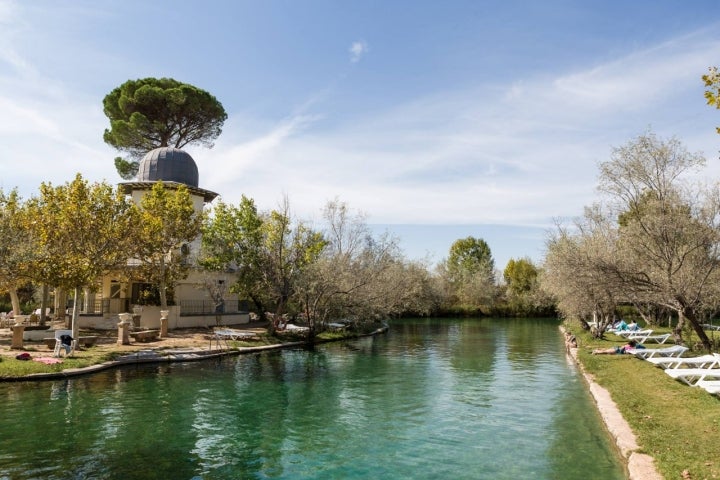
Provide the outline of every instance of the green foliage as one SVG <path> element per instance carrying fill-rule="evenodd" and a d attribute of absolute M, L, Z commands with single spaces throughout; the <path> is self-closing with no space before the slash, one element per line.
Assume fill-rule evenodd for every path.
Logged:
<path fill-rule="evenodd" d="M 38 249 L 34 272 L 37 280 L 68 289 L 90 285 L 108 270 L 124 263 L 128 257 L 137 216 L 134 204 L 113 187 L 105 183 L 90 184 L 78 174 L 73 182 L 57 187 L 42 183 L 40 197 L 31 199 L 28 204 L 27 227 Z"/>
<path fill-rule="evenodd" d="M 503 276 L 510 290 L 514 293 L 519 295 L 525 293 L 529 293 L 536 285 L 538 274 L 538 270 L 529 258 L 523 258 L 516 260 L 511 258 L 508 262 L 504 271 Z"/>
<path fill-rule="evenodd" d="M 466 238 L 457 240 L 452 244 L 447 261 L 448 271 L 453 275 L 461 272 L 473 274 L 482 271 L 493 273 L 494 268 L 494 263 L 489 246 L 484 240 L 470 236 Z"/>
<path fill-rule="evenodd" d="M 710 67 L 708 74 L 701 76 L 705 86 L 709 88 L 704 93 L 708 105 L 713 106 L 718 109 L 720 109 L 720 74 L 717 67 Z M 718 127 L 716 132 L 720 133 L 720 127 Z"/>
<path fill-rule="evenodd" d="M 140 202 L 137 234 L 132 257 L 140 262 L 139 269 L 145 280 L 158 286 L 161 307 L 168 308 L 167 291 L 173 287 L 176 281 L 187 276 L 189 263 L 181 248 L 197 238 L 200 233 L 203 219 L 203 212 L 196 212 L 187 187 L 182 185 L 168 189 L 160 180 L 154 184 L 151 190 L 144 195 Z"/>
<path fill-rule="evenodd" d="M 116 157 L 114 161 L 115 166 L 118 173 L 122 179 L 126 180 L 130 180 L 134 178 L 137 173 L 139 166 L 139 161 L 128 161 L 120 157 Z"/>
<path fill-rule="evenodd" d="M 137 170 L 132 162 L 154 148 L 168 146 L 179 148 L 196 142 L 211 149 L 214 141 L 220 134 L 227 115 L 221 103 L 209 93 L 192 85 L 186 84 L 170 78 L 146 78 L 135 80 L 129 80 L 110 92 L 103 100 L 104 113 L 110 121 L 110 129 L 105 130 L 103 138 L 106 143 L 130 155 L 131 162 L 114 160 L 123 178 L 133 177 Z"/>

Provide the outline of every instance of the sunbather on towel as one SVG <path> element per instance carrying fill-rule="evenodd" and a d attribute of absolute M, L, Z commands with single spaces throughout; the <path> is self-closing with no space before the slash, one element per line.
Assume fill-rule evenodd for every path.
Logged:
<path fill-rule="evenodd" d="M 618 346 L 605 349 L 597 349 L 592 352 L 592 354 L 620 354 L 631 353 L 628 351 L 635 349 L 641 348 L 645 348 L 643 345 L 639 344 L 634 340 L 630 340 L 628 343 L 622 346 Z"/>

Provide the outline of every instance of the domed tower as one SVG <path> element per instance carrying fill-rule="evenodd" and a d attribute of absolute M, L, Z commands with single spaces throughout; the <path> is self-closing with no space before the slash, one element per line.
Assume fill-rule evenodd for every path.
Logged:
<path fill-rule="evenodd" d="M 187 187 L 191 195 L 201 197 L 204 203 L 211 202 L 219 194 L 199 187 L 199 177 L 197 165 L 192 157 L 186 151 L 172 147 L 161 147 L 148 152 L 140 162 L 136 181 L 120 183 L 119 185 L 123 192 L 130 194 L 137 200 L 136 194 L 151 189 L 156 182 L 161 181 L 169 188 L 182 184 Z M 202 209 L 202 203 L 198 206 Z"/>

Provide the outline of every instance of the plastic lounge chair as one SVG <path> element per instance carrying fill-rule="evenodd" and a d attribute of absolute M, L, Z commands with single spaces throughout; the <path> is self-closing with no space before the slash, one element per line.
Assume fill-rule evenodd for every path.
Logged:
<path fill-rule="evenodd" d="M 720 325 L 716 325 L 704 324 L 701 326 L 706 330 L 716 331 L 720 331 Z"/>
<path fill-rule="evenodd" d="M 694 385 L 699 381 L 707 379 L 720 379 L 720 368 L 674 368 L 672 369 L 666 369 L 665 373 L 677 380 L 679 380 L 688 385 Z"/>
<path fill-rule="evenodd" d="M 635 349 L 630 352 L 639 358 L 645 359 L 663 357 L 679 357 L 689 349 L 687 347 L 680 345 L 674 345 L 669 347 L 657 348 Z"/>
<path fill-rule="evenodd" d="M 65 350 L 67 356 L 71 355 L 75 349 L 76 341 L 72 337 L 72 330 L 56 330 L 54 335 L 55 339 L 55 344 L 53 354 L 54 357 L 59 357 L 61 350 Z"/>
<path fill-rule="evenodd" d="M 720 359 L 714 355 L 702 355 L 704 356 L 692 357 L 663 357 L 647 358 L 646 360 L 663 369 L 684 367 L 705 369 L 715 367 L 720 363 Z"/>
<path fill-rule="evenodd" d="M 660 344 L 664 344 L 672 335 L 673 334 L 667 333 L 665 334 L 647 335 L 642 343 L 653 342 Z"/>
<path fill-rule="evenodd" d="M 699 387 L 705 389 L 708 393 L 715 394 L 720 394 L 720 380 L 699 380 L 695 385 Z"/>
<path fill-rule="evenodd" d="M 634 340 L 639 343 L 644 343 L 647 338 L 654 332 L 650 329 L 646 329 L 644 330 L 630 331 L 626 334 L 620 335 L 629 340 Z"/>
<path fill-rule="evenodd" d="M 220 337 L 224 339 L 237 340 L 245 339 L 254 337 L 256 335 L 253 333 L 230 329 L 219 329 L 214 332 L 218 337 Z"/>

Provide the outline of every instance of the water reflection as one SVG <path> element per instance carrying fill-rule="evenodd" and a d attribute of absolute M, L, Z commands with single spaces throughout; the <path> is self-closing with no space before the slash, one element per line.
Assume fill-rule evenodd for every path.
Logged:
<path fill-rule="evenodd" d="M 184 364 L 136 365 L 69 380 L 28 384 L 0 384 L 0 394 L 6 401 L 6 415 L 0 418 L 0 478 L 184 478 L 207 479 L 261 478 L 450 478 L 535 479 L 624 478 L 577 373 L 564 361 L 562 341 L 555 322 L 528 320 L 422 320 L 395 321 L 387 335 L 321 346 L 312 350 L 291 350 Z"/>

